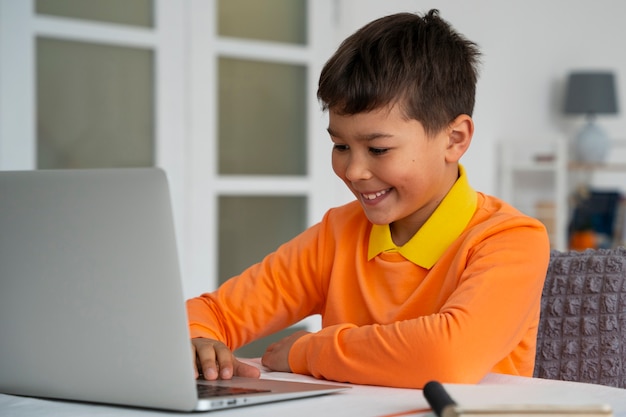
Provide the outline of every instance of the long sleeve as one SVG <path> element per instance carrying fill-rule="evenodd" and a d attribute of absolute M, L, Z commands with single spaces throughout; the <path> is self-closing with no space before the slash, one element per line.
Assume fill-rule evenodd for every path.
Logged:
<path fill-rule="evenodd" d="M 319 332 L 299 339 L 290 351 L 290 366 L 294 372 L 311 374 L 319 378 L 365 384 L 420 388 L 431 379 L 460 383 L 478 382 L 488 371 L 530 376 L 533 372 L 536 334 L 540 310 L 540 299 L 549 258 L 549 244 L 543 225 L 496 200 L 480 195 L 478 210 L 463 234 L 452 244 L 431 270 L 426 270 L 406 261 L 397 253 L 383 254 L 370 261 L 364 260 L 364 248 L 356 249 L 356 258 L 346 260 L 337 255 L 334 262 L 323 329 Z M 341 240 L 339 252 L 348 252 L 348 240 Z M 348 279 L 355 272 L 356 279 Z"/>
<path fill-rule="evenodd" d="M 549 244 L 545 229 L 538 221 L 523 215 L 497 199 L 479 194 L 476 212 L 465 229 L 429 270 L 404 259 L 399 253 L 382 253 L 368 261 L 367 252 L 371 225 L 356 202 L 329 211 L 320 223 L 279 248 L 260 263 L 227 282 L 215 292 L 187 301 L 192 337 L 212 337 L 223 341 L 232 349 L 292 324 L 311 314 L 322 314 L 322 330 L 299 339 L 291 348 L 289 362 L 292 371 L 326 379 L 354 383 L 419 388 L 431 378 L 447 382 L 476 382 L 489 372 L 532 375 L 541 295 L 549 258 Z"/>

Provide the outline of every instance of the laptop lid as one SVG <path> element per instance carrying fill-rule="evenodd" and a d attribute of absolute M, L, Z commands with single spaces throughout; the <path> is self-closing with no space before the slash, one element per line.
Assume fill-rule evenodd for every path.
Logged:
<path fill-rule="evenodd" d="M 199 407 L 194 376 L 167 179 L 163 171 L 155 168 L 134 169 L 68 170 L 0 172 L 0 392 L 4 393 L 174 410 L 210 409 L 221 403 L 204 401 Z M 245 405 L 253 402 L 242 400 L 231 405 Z"/>

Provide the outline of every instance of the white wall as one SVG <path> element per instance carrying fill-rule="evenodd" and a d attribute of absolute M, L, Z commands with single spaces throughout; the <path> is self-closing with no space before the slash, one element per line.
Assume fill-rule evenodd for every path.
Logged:
<path fill-rule="evenodd" d="M 626 49 L 624 45 L 626 38 L 626 3 L 622 0 L 537 0 L 515 1 L 489 0 L 442 0 L 434 1 L 412 0 L 341 0 L 337 3 L 340 26 L 336 35 L 338 42 L 369 21 L 382 16 L 400 11 L 425 12 L 432 8 L 439 8 L 442 17 L 461 33 L 478 44 L 483 54 L 474 118 L 476 130 L 472 146 L 462 161 L 468 169 L 470 181 L 476 189 L 490 193 L 496 193 L 496 147 L 499 140 L 520 140 L 564 135 L 571 136 L 582 123 L 582 119 L 563 116 L 561 112 L 564 82 L 568 71 L 575 69 L 609 69 L 617 72 L 618 104 L 622 110 L 626 104 Z M 621 115 L 601 117 L 597 120 L 613 138 L 626 139 L 626 120 L 623 109 Z"/>

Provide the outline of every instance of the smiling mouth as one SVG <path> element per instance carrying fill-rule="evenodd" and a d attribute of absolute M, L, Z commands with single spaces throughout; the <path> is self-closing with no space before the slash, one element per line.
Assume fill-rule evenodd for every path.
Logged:
<path fill-rule="evenodd" d="M 374 200 L 384 195 L 390 191 L 392 189 L 390 188 L 385 190 L 384 190 L 376 192 L 377 193 L 369 193 L 367 194 L 361 193 L 361 196 L 366 200 Z"/>

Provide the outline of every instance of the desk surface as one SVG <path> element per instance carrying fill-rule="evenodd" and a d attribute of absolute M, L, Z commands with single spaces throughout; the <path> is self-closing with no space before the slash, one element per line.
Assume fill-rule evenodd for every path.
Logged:
<path fill-rule="evenodd" d="M 489 374 L 477 385 L 445 384 L 446 388 L 454 399 L 461 405 L 514 404 L 524 403 L 547 404 L 610 404 L 615 416 L 626 416 L 626 390 L 598 385 L 546 380 L 495 374 Z M 369 386 L 351 385 L 352 389 L 339 393 L 307 399 L 302 399 L 228 410 L 212 412 L 206 415 L 235 417 L 250 415 L 253 410 L 255 416 L 268 417 L 287 415 L 335 417 L 340 416 L 385 417 L 422 416 L 430 413 L 428 405 L 420 390 L 399 389 Z M 151 416 L 186 415 L 182 413 L 161 412 L 157 411 L 37 399 L 0 394 L 0 416 L 29 417 L 43 415 L 52 415 L 61 417 L 90 416 L 142 417 Z M 294 380 L 309 382 L 317 382 L 312 378 L 300 375 L 262 371 L 262 378 Z M 250 362 L 259 365 L 254 360 Z"/>

